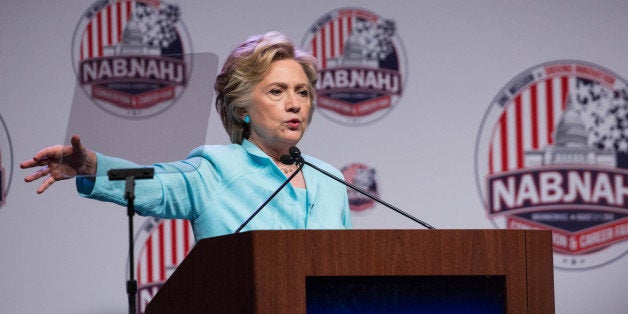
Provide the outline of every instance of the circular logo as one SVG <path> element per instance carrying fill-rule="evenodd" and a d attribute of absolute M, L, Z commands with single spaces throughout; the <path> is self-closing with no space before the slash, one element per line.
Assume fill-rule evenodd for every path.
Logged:
<path fill-rule="evenodd" d="M 476 142 L 475 157 L 475 174 L 478 191 L 490 220 L 497 228 L 520 229 L 543 229 L 552 231 L 555 267 L 569 269 L 586 269 L 602 265 L 622 257 L 628 250 L 628 88 L 625 80 L 609 70 L 594 64 L 580 61 L 565 60 L 545 63 L 526 70 L 507 83 L 492 101 L 483 119 Z"/>
<path fill-rule="evenodd" d="M 169 220 L 152 217 L 149 217 L 142 225 L 140 229 L 135 236 L 134 243 L 134 247 L 136 254 L 134 263 L 138 287 L 136 304 L 138 308 L 138 313 L 144 313 L 147 305 L 152 299 L 170 276 L 187 255 L 194 245 L 195 241 L 191 225 L 188 220 Z M 127 272 L 127 280 L 129 275 Z"/>
<path fill-rule="evenodd" d="M 301 46 L 318 59 L 320 66 L 319 79 L 317 85 L 317 105 L 321 113 L 335 122 L 350 125 L 363 125 L 380 119 L 396 105 L 402 95 L 407 76 L 407 65 L 403 45 L 397 33 L 396 23 L 390 19 L 385 19 L 372 12 L 358 8 L 343 8 L 326 14 L 315 23 L 306 35 Z"/>
<path fill-rule="evenodd" d="M 93 102 L 105 111 L 120 117 L 133 119 L 144 118 L 156 115 L 170 107 L 178 99 L 185 88 L 189 77 L 192 59 L 190 43 L 187 32 L 180 18 L 181 14 L 178 6 L 154 0 L 137 1 L 119 0 L 102 0 L 93 4 L 82 16 L 74 33 L 72 48 L 72 60 L 77 82 Z"/>
<path fill-rule="evenodd" d="M 375 169 L 360 163 L 353 163 L 342 168 L 341 171 L 346 181 L 366 192 L 376 197 L 379 197 Z M 374 207 L 375 203 L 372 199 L 348 187 L 347 190 L 349 205 L 352 212 L 361 212 Z"/>
<path fill-rule="evenodd" d="M 0 208 L 2 208 L 6 201 L 13 172 L 13 153 L 11 141 L 9 136 L 8 129 L 1 115 L 0 116 L 0 184 Z"/>

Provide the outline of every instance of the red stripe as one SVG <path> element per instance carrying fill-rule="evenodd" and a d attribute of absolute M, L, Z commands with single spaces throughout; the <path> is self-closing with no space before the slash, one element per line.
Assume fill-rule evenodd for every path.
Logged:
<path fill-rule="evenodd" d="M 142 275 L 141 271 L 143 269 L 140 267 L 140 263 L 138 263 L 136 268 L 137 278 L 138 286 L 141 286 L 143 283 L 141 274 Z"/>
<path fill-rule="evenodd" d="M 344 32 L 343 25 L 344 17 L 341 17 L 338 19 L 339 23 L 339 54 L 342 54 L 344 51 Z"/>
<path fill-rule="evenodd" d="M 538 112 L 537 89 L 537 85 L 532 85 L 530 89 L 531 95 L 531 117 L 532 145 L 532 149 L 539 149 L 539 140 L 538 136 L 539 134 L 538 127 L 539 127 L 538 122 Z"/>
<path fill-rule="evenodd" d="M 501 159 L 502 167 L 502 171 L 506 171 L 508 168 L 508 148 L 507 146 L 508 142 L 508 138 L 507 131 L 508 131 L 506 115 L 506 111 L 504 111 L 501 116 L 499 122 L 500 126 L 501 142 L 501 151 L 502 161 Z"/>
<path fill-rule="evenodd" d="M 566 107 L 566 102 L 568 95 L 568 76 L 567 78 L 566 76 L 561 78 L 561 107 L 563 111 Z"/>
<path fill-rule="evenodd" d="M 121 42 L 122 30 L 122 6 L 121 2 L 117 2 L 119 3 L 116 3 L 116 9 L 117 31 L 117 42 Z"/>
<path fill-rule="evenodd" d="M 326 58 L 327 60 L 326 51 L 326 38 L 325 29 L 323 28 L 321 28 L 320 34 L 321 38 L 320 43 L 321 41 L 321 55 L 322 53 L 321 60 L 321 66 L 322 68 L 326 68 Z"/>
<path fill-rule="evenodd" d="M 317 45 L 317 41 L 316 40 L 317 36 L 315 35 L 311 41 L 311 43 L 312 49 L 311 47 L 312 54 L 314 57 L 318 59 Z"/>
<path fill-rule="evenodd" d="M 83 39 L 80 46 L 79 50 L 80 60 L 83 60 L 84 58 L 84 52 L 83 50 L 85 42 L 84 39 Z"/>
<path fill-rule="evenodd" d="M 154 280 L 153 273 L 153 269 L 152 264 L 153 266 L 152 255 L 153 248 L 152 245 L 153 245 L 152 240 L 153 238 L 151 234 L 147 239 L 146 243 L 146 247 L 147 265 L 147 281 L 149 282 L 153 282 Z"/>
<path fill-rule="evenodd" d="M 127 1 L 126 3 L 127 11 L 127 15 L 125 21 L 127 21 L 131 19 L 131 14 L 132 8 L 131 3 L 132 5 L 131 1 Z"/>
<path fill-rule="evenodd" d="M 86 33 L 87 31 L 87 38 L 88 58 L 92 58 L 93 56 L 93 48 L 92 43 L 93 39 L 92 30 L 92 25 L 93 21 L 90 21 L 87 26 Z"/>
<path fill-rule="evenodd" d="M 488 163 L 489 171 L 488 169 L 489 174 L 493 174 L 494 172 L 494 168 L 493 151 L 493 147 L 492 142 L 489 147 L 489 156 Z"/>
<path fill-rule="evenodd" d="M 112 20 L 112 16 L 111 12 L 112 8 L 111 6 L 107 6 L 106 10 L 107 22 L 107 45 L 112 45 L 113 41 L 112 33 L 113 29 L 111 21 Z"/>
<path fill-rule="evenodd" d="M 554 116 L 552 90 L 553 92 L 553 81 L 549 78 L 546 82 L 546 106 L 547 128 L 547 143 L 552 145 L 553 141 L 552 136 L 554 128 Z"/>
<path fill-rule="evenodd" d="M 96 18 L 97 24 L 97 46 L 98 56 L 102 56 L 103 55 L 102 44 L 102 31 L 103 33 L 102 26 L 102 11 L 101 11 L 97 14 Z"/>
<path fill-rule="evenodd" d="M 329 23 L 330 29 L 329 34 L 330 32 L 330 46 L 331 44 L 330 51 L 331 57 L 334 58 L 337 56 L 336 49 L 335 40 L 334 23 L 333 21 Z"/>
<path fill-rule="evenodd" d="M 159 265 L 158 269 L 160 270 L 159 279 L 163 281 L 164 280 L 166 279 L 165 270 L 165 253 L 164 232 L 164 222 L 163 222 L 159 224 L 159 249 L 160 247 L 159 256 Z"/>
<path fill-rule="evenodd" d="M 522 118 L 522 114 L 521 93 L 515 99 L 515 123 L 516 149 L 517 165 L 517 169 L 523 168 L 523 147 L 524 143 L 523 142 Z"/>

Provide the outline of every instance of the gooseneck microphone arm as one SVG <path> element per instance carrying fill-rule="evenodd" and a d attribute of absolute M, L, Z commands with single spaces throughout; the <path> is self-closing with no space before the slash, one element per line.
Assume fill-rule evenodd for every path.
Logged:
<path fill-rule="evenodd" d="M 240 232 L 262 209 L 290 182 L 292 178 L 296 176 L 302 169 L 304 164 L 300 164 L 296 170 L 284 181 L 282 185 L 281 185 L 267 198 L 265 202 L 256 209 L 241 226 L 234 232 L 236 234 Z"/>
<path fill-rule="evenodd" d="M 434 227 L 427 223 L 394 206 L 379 198 L 346 181 L 341 179 L 330 173 L 316 166 L 309 162 L 305 161 L 301 154 L 300 150 L 294 146 L 289 149 L 290 155 L 285 155 L 281 156 L 280 161 L 285 164 L 290 164 L 297 163 L 301 169 L 305 163 L 309 166 L 331 178 L 345 185 L 375 201 L 410 219 L 428 229 L 435 229 Z"/>

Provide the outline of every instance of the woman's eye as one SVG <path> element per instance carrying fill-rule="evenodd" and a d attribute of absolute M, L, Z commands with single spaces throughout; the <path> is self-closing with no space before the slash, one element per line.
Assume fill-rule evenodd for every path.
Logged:
<path fill-rule="evenodd" d="M 268 92 L 272 95 L 278 96 L 279 95 L 282 93 L 282 90 L 278 89 L 272 89 Z"/>
<path fill-rule="evenodd" d="M 299 95 L 303 97 L 308 97 L 309 95 L 309 91 L 307 90 L 302 90 L 298 92 Z"/>

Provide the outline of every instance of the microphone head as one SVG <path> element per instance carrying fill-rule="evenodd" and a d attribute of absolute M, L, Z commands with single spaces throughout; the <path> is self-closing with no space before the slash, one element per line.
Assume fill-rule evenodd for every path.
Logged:
<path fill-rule="evenodd" d="M 293 157 L 287 154 L 280 156 L 279 161 L 280 159 L 280 162 L 287 165 L 291 165 L 295 163 L 295 159 L 293 159 Z"/>
<path fill-rule="evenodd" d="M 299 159 L 301 158 L 301 153 L 299 149 L 295 146 L 293 146 L 289 148 L 289 152 L 291 157 L 298 160 Z"/>
<path fill-rule="evenodd" d="M 293 146 L 289 148 L 289 152 L 291 157 L 294 161 L 295 163 L 299 164 L 303 164 L 304 162 L 304 160 L 299 149 L 295 146 Z"/>

